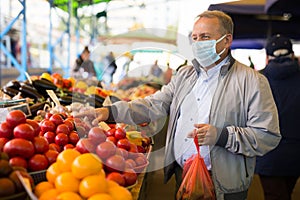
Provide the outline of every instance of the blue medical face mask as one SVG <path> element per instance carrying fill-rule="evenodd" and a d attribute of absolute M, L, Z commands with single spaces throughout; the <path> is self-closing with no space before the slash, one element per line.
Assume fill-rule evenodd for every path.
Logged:
<path fill-rule="evenodd" d="M 227 49 L 225 48 L 219 53 L 220 54 L 216 53 L 216 44 L 222 40 L 226 37 L 226 34 L 217 40 L 209 40 L 199 41 L 192 43 L 192 48 L 194 56 L 201 66 L 206 67 L 207 67 L 218 61 L 220 59 L 220 55 Z"/>

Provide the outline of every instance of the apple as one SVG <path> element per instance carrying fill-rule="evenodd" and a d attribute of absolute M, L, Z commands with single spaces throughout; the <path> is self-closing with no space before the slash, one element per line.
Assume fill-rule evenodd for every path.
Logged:
<path fill-rule="evenodd" d="M 131 144 L 129 140 L 126 138 L 122 139 L 121 139 L 117 141 L 117 147 L 122 148 L 128 151 L 129 150 L 131 146 L 129 145 Z"/>
<path fill-rule="evenodd" d="M 106 141 L 96 146 L 96 154 L 103 160 L 104 160 L 113 155 L 117 152 L 116 151 L 117 148 L 115 144 L 109 141 Z"/>
<path fill-rule="evenodd" d="M 7 153 L 9 157 L 10 158 L 19 156 L 25 158 L 29 158 L 33 156 L 34 154 L 34 146 L 32 142 L 22 138 L 14 138 L 5 143 L 5 144 L 3 148 L 3 152 Z"/>
<path fill-rule="evenodd" d="M 34 137 L 33 142 L 33 143 L 35 151 L 35 153 L 43 154 L 49 150 L 49 145 L 48 141 L 45 137 L 38 136 Z"/>
<path fill-rule="evenodd" d="M 61 147 L 69 143 L 69 138 L 67 134 L 63 133 L 58 133 L 55 137 L 55 143 Z"/>
<path fill-rule="evenodd" d="M 106 136 L 105 132 L 102 128 L 98 127 L 93 127 L 89 130 L 88 134 L 88 138 L 89 138 L 97 145 L 105 141 L 106 141 L 107 136 Z"/>

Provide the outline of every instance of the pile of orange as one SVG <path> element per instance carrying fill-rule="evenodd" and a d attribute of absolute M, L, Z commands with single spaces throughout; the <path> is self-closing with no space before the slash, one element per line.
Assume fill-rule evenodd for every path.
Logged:
<path fill-rule="evenodd" d="M 62 151 L 57 158 L 56 162 L 49 166 L 46 172 L 47 181 L 41 182 L 37 184 L 34 190 L 35 195 L 37 196 L 39 200 L 70 200 L 68 199 L 77 200 L 132 200 L 132 194 L 125 188 L 112 181 L 106 179 L 103 167 L 102 162 L 96 154 L 90 153 L 80 154 L 76 149 L 67 149 Z"/>

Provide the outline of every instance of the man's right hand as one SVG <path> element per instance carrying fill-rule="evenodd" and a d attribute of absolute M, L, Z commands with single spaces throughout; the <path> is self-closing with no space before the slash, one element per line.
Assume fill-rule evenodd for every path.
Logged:
<path fill-rule="evenodd" d="M 92 123 L 92 125 L 98 125 L 98 123 L 102 121 L 106 121 L 108 119 L 109 115 L 109 109 L 104 107 L 100 108 L 95 108 L 94 110 L 90 110 L 76 114 L 74 117 L 79 117 L 90 116 L 94 116 L 95 118 Z"/>

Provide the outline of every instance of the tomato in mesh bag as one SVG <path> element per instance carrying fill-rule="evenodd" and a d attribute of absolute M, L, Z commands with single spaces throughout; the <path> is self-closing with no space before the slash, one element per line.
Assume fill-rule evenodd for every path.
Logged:
<path fill-rule="evenodd" d="M 198 153 L 190 157 L 186 162 L 183 169 L 183 180 L 178 191 L 176 195 L 176 200 L 216 200 L 213 183 L 204 161 L 200 154 L 200 149 L 198 145 L 198 138 L 196 137 L 195 136 L 194 140 L 197 150 Z"/>

